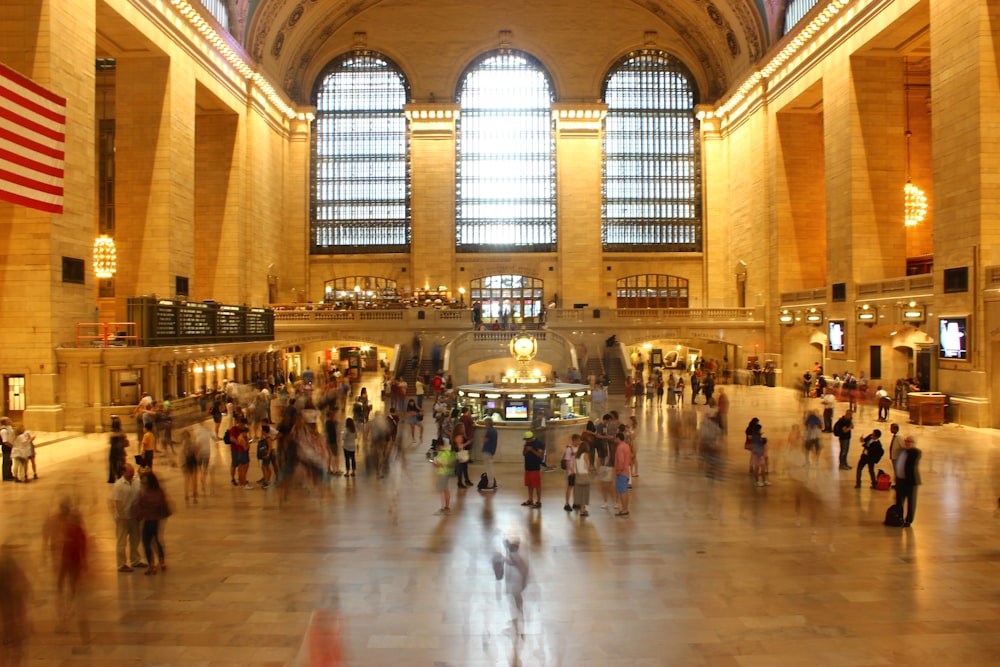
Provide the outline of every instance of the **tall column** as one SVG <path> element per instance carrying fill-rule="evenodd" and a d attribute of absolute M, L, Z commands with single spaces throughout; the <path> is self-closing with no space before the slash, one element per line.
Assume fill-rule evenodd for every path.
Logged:
<path fill-rule="evenodd" d="M 277 301 L 290 303 L 296 299 L 291 290 L 295 288 L 297 294 L 305 293 L 310 301 L 321 299 L 321 295 L 313 292 L 313 286 L 310 282 L 310 210 L 311 122 L 304 117 L 292 121 L 288 142 L 288 166 L 285 172 L 285 219 L 290 222 L 282 228 L 281 251 L 274 267 L 267 270 L 267 276 L 277 282 Z M 314 114 L 314 110 L 306 110 L 310 118 Z M 322 290 L 321 281 L 315 289 Z"/>
<path fill-rule="evenodd" d="M 211 298 L 223 303 L 239 303 L 239 268 L 242 262 L 236 260 L 239 253 L 233 242 L 240 237 L 240 216 L 243 164 L 239 150 L 241 136 L 239 114 L 199 114 L 196 123 L 195 168 L 194 269 L 191 285 L 191 297 L 197 301 Z"/>
<path fill-rule="evenodd" d="M 47 213 L 16 204 L 0 201 L 0 264 L 8 268 L 0 285 L 0 298 L 8 315 L 0 320 L 0 369 L 3 375 L 24 375 L 26 408 L 21 418 L 29 430 L 58 431 L 63 429 L 63 411 L 54 348 L 74 339 L 75 324 L 96 318 L 94 279 L 90 266 L 91 250 L 96 230 L 95 111 L 96 3 L 68 3 L 49 0 L 3 0 L 0 4 L 0 61 L 66 101 L 63 214 Z M 83 264 L 85 283 L 63 282 L 63 258 Z"/>
<path fill-rule="evenodd" d="M 1000 63 L 1000 36 L 995 28 L 1000 22 L 1000 0 L 943 0 L 930 4 L 932 153 L 934 166 L 934 268 L 936 289 L 935 308 L 941 315 L 970 315 L 973 326 L 968 329 L 968 361 L 938 361 L 938 390 L 966 396 L 987 396 L 990 377 L 998 361 L 989 359 L 991 335 L 1000 325 L 1000 314 L 988 308 L 982 297 L 986 267 L 1000 265 L 1000 228 L 996 213 L 1000 205 L 1000 112 L 1000 85 L 996 73 Z M 943 292 L 944 270 L 967 270 L 968 290 Z"/>
<path fill-rule="evenodd" d="M 177 61 L 164 57 L 122 58 L 117 61 L 116 102 L 116 193 L 118 264 L 116 283 L 119 316 L 124 319 L 126 297 L 147 294 L 168 297 L 175 293 L 175 275 L 192 276 L 194 264 L 194 192 L 195 170 L 194 135 L 195 113 L 193 75 Z"/>
<path fill-rule="evenodd" d="M 613 307 L 615 303 L 613 279 L 605 277 L 603 269 L 595 270 L 595 265 L 600 265 L 602 256 L 601 204 L 602 124 L 607 112 L 607 105 L 602 103 L 555 103 L 551 109 L 556 119 L 557 209 L 557 235 L 560 259 L 556 266 L 557 284 L 553 286 L 546 284 L 546 300 L 558 291 L 561 308 L 570 308 L 576 303 L 586 303 L 593 307 Z M 612 297 L 604 296 L 611 291 Z"/>
<path fill-rule="evenodd" d="M 406 114 L 410 124 L 411 148 L 411 208 L 412 212 L 410 289 L 447 285 L 457 297 L 457 288 L 466 284 L 469 277 L 460 273 L 456 265 L 455 238 L 455 186 L 456 124 L 460 107 L 456 104 L 406 104 Z M 401 283 L 400 288 L 405 290 L 407 286 Z"/>

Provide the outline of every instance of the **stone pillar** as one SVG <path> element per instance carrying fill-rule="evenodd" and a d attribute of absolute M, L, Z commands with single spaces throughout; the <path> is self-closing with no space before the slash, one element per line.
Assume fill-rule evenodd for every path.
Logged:
<path fill-rule="evenodd" d="M 196 124 L 193 251 L 194 255 L 194 273 L 191 283 L 191 295 L 195 302 L 210 298 L 223 303 L 239 303 L 239 283 L 240 265 L 237 241 L 240 237 L 240 208 L 242 188 L 242 163 L 238 149 L 241 136 L 239 115 L 234 114 L 204 114 L 197 117 Z"/>
<path fill-rule="evenodd" d="M 152 294 L 162 297 L 173 296 L 176 275 L 192 276 L 194 269 L 194 126 L 195 118 L 193 75 L 177 61 L 164 57 L 125 57 L 117 60 L 116 91 L 116 200 L 117 222 L 115 236 L 118 249 L 118 272 L 116 276 L 116 295 L 119 318 L 124 322 L 125 300 L 128 296 Z"/>
<path fill-rule="evenodd" d="M 934 269 L 937 291 L 934 307 L 940 315 L 970 315 L 967 361 L 938 361 L 937 391 L 971 397 L 988 396 L 992 363 L 988 356 L 997 346 L 988 347 L 1000 324 L 1000 318 L 990 314 L 982 297 L 987 267 L 1000 265 L 1000 227 L 997 223 L 997 211 L 1000 206 L 1000 125 L 996 111 L 1000 106 L 1000 85 L 996 73 L 1000 63 L 1000 39 L 995 28 L 1000 18 L 1000 3 L 995 0 L 947 0 L 930 5 L 931 72 L 930 79 L 934 204 Z M 968 290 L 943 293 L 944 270 L 967 268 Z M 936 317 L 927 322 L 932 331 L 938 326 Z M 999 397 L 992 395 L 994 406 Z"/>
<path fill-rule="evenodd" d="M 48 0 L 3 0 L 0 4 L 0 61 L 66 101 L 66 110 L 63 214 L 48 213 L 10 202 L 0 202 L 0 264 L 9 268 L 0 286 L 0 298 L 8 315 L 0 320 L 0 363 L 4 375 L 24 375 L 26 408 L 20 418 L 28 429 L 36 431 L 63 431 L 63 415 L 54 348 L 74 340 L 76 323 L 95 320 L 96 302 L 90 254 L 96 230 L 95 141 L 95 111 L 96 3 L 67 3 Z M 84 262 L 85 283 L 63 282 L 63 258 Z"/>
<path fill-rule="evenodd" d="M 405 111 L 410 124 L 411 148 L 411 208 L 412 212 L 410 289 L 447 285 L 457 297 L 457 287 L 466 286 L 471 277 L 463 274 L 456 265 L 455 238 L 455 181 L 456 125 L 460 107 L 456 104 L 406 104 Z M 404 291 L 407 287 L 405 278 L 400 285 Z"/>
<path fill-rule="evenodd" d="M 602 256 L 601 202 L 602 125 L 608 106 L 602 103 L 555 103 L 551 109 L 556 120 L 557 208 L 557 235 L 560 259 L 556 264 L 556 284 L 545 283 L 546 300 L 558 292 L 561 308 L 572 308 L 574 303 L 586 303 L 592 308 L 616 306 L 615 283 L 612 275 L 605 276 L 605 271 L 599 266 Z"/>

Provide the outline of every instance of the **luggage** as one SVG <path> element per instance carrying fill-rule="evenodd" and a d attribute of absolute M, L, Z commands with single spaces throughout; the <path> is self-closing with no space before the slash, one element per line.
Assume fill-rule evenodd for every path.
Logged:
<path fill-rule="evenodd" d="M 878 490 L 885 491 L 889 490 L 891 487 L 891 476 L 883 471 L 879 469 L 876 479 L 876 484 L 875 488 Z"/>
<path fill-rule="evenodd" d="M 886 511 L 884 523 L 886 526 L 899 527 L 903 527 L 904 523 L 902 510 L 898 505 L 892 504 Z"/>

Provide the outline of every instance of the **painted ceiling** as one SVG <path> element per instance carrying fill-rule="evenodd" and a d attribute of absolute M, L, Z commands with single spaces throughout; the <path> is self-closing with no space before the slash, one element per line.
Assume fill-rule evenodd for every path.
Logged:
<path fill-rule="evenodd" d="M 255 62 L 296 101 L 306 104 L 312 82 L 324 64 L 347 48 L 367 47 L 351 40 L 351 35 L 366 34 L 374 23 L 384 26 L 387 13 L 410 17 L 407 25 L 418 39 L 424 28 L 438 27 L 449 12 L 482 13 L 484 21 L 502 31 L 526 32 L 537 25 L 540 13 L 553 18 L 562 27 L 592 16 L 601 16 L 583 27 L 592 30 L 606 30 L 605 21 L 617 19 L 643 25 L 647 36 L 658 36 L 668 50 L 680 54 L 701 82 L 704 102 L 716 98 L 757 63 L 771 45 L 780 37 L 780 25 L 787 0 L 534 0 L 530 2 L 486 0 L 232 0 L 232 31 Z M 532 13 L 530 18 L 519 15 L 519 8 Z"/>

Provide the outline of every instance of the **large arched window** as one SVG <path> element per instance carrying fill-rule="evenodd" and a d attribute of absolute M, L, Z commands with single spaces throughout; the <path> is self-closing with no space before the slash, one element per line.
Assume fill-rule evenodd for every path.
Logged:
<path fill-rule="evenodd" d="M 818 2 L 818 0 L 788 0 L 785 9 L 783 25 L 783 34 L 788 34 L 805 16 Z"/>
<path fill-rule="evenodd" d="M 525 54 L 505 49 L 486 54 L 474 62 L 461 77 L 456 98 L 461 107 L 456 166 L 456 248 L 461 252 L 553 251 L 556 243 L 556 210 L 554 137 L 551 110 L 553 87 L 546 72 L 536 60 Z"/>
<path fill-rule="evenodd" d="M 692 76 L 679 60 L 660 51 L 644 50 L 625 55 L 609 72 L 604 83 L 604 97 L 608 110 L 605 124 L 602 227 L 604 249 L 608 251 L 647 251 L 698 252 L 702 248 L 700 147 L 695 109 L 697 94 Z"/>
<path fill-rule="evenodd" d="M 410 244 L 410 188 L 409 149 L 404 107 L 409 97 L 408 83 L 398 67 L 383 55 L 360 50 L 341 56 L 328 65 L 319 78 L 313 97 L 317 109 L 313 127 L 311 201 L 311 250 L 312 254 L 407 252 Z"/>

